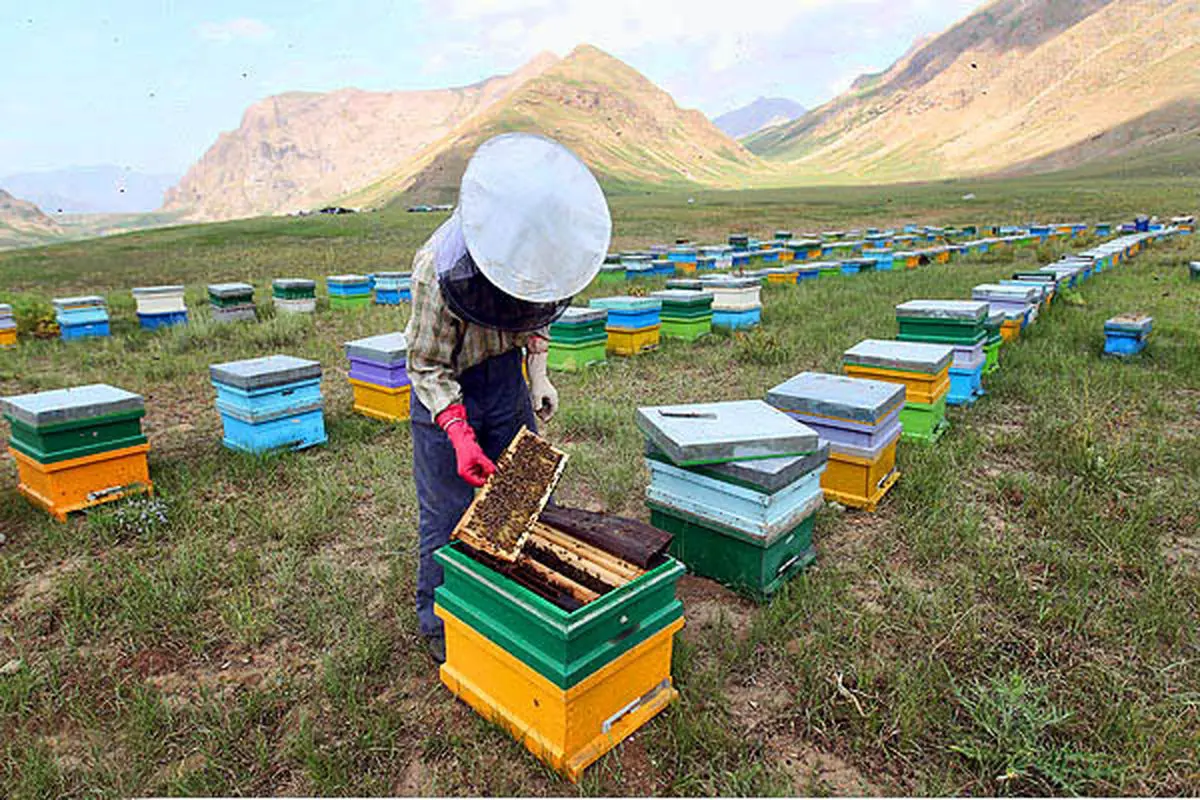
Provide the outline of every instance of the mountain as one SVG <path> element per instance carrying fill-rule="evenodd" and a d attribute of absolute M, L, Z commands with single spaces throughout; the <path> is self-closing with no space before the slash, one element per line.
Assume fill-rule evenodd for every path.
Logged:
<path fill-rule="evenodd" d="M 805 111 L 804 107 L 794 101 L 784 98 L 772 98 L 760 97 L 749 104 L 715 117 L 712 122 L 728 136 L 737 139 L 753 134 L 767 127 L 784 124 L 800 117 Z"/>
<path fill-rule="evenodd" d="M 396 172 L 346 199 L 352 204 L 379 204 L 403 194 L 409 199 L 439 202 L 453 201 L 464 166 L 478 145 L 495 134 L 512 131 L 538 132 L 553 138 L 577 152 L 608 188 L 663 186 L 738 187 L 770 175 L 770 168 L 715 127 L 700 111 L 680 109 L 671 96 L 626 64 L 591 45 L 583 45 L 523 85 L 501 103 L 468 120 Z"/>
<path fill-rule="evenodd" d="M 26 198 L 54 214 L 69 213 L 142 213 L 155 210 L 163 204 L 164 194 L 169 187 L 178 180 L 178 175 L 147 174 L 113 165 L 98 165 L 10 175 L 0 179 L 0 184 L 20 196 Z"/>
<path fill-rule="evenodd" d="M 45 214 L 34 204 L 16 197 L 0 188 L 0 248 L 18 247 L 44 243 L 55 240 L 63 235 L 63 231 L 54 220 Z"/>
<path fill-rule="evenodd" d="M 938 178 L 1069 167 L 1132 152 L 1197 129 L 1194 98 L 1200 97 L 1200 3 L 1165 0 L 995 0 L 937 37 L 910 51 L 883 74 L 861 77 L 848 92 L 793 122 L 760 131 L 745 142 L 751 151 L 784 163 L 799 178 L 846 181 L 888 181 Z"/>
<path fill-rule="evenodd" d="M 371 183 L 397 169 L 463 121 L 503 100 L 522 84 L 558 61 L 552 54 L 542 54 L 516 72 L 460 88 L 427 91 L 375 92 L 345 89 L 329 93 L 296 92 L 266 98 L 247 109 L 237 130 L 224 133 L 167 195 L 163 210 L 184 213 L 191 219 L 216 220 L 311 209 Z"/>
<path fill-rule="evenodd" d="M 327 94 L 288 94 L 262 100 L 247 111 L 238 130 L 223 135 L 168 194 L 165 210 L 180 212 L 192 219 L 221 219 L 286 212 L 333 203 L 355 206 L 383 204 L 404 191 L 416 199 L 451 200 L 467 159 L 480 142 L 497 133 L 516 130 L 541 132 L 570 146 L 612 186 L 633 184 L 734 186 L 740 177 L 768 167 L 712 125 L 700 112 L 680 109 L 669 95 L 627 65 L 591 46 L 580 46 L 563 59 L 543 54 L 514 73 L 465 88 L 422 92 L 371 93 L 350 89 Z"/>

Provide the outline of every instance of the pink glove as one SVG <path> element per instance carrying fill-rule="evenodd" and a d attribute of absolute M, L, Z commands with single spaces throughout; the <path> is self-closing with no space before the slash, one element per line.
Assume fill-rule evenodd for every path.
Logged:
<path fill-rule="evenodd" d="M 455 450 L 458 475 L 471 486 L 478 488 L 484 486 L 487 480 L 496 470 L 495 465 L 484 453 L 477 442 L 475 434 L 468 422 L 466 408 L 461 404 L 456 404 L 448 407 L 437 416 L 436 422 L 445 432 Z"/>

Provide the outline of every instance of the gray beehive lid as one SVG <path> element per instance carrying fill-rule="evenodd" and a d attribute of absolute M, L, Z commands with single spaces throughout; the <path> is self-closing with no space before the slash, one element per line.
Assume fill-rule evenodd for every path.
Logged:
<path fill-rule="evenodd" d="M 995 284 L 982 284 L 974 287 L 972 291 L 972 298 L 986 301 L 999 300 L 1030 303 L 1036 302 L 1045 290 L 1035 286 L 1019 286 Z"/>
<path fill-rule="evenodd" d="M 701 279 L 685 278 L 676 278 L 665 281 L 667 289 L 688 290 L 700 290 L 703 285 Z"/>
<path fill-rule="evenodd" d="M 316 284 L 315 280 L 303 278 L 278 278 L 273 280 L 272 286 L 283 289 L 308 288 L 315 288 Z"/>
<path fill-rule="evenodd" d="M 761 286 L 760 276 L 748 276 L 746 277 L 720 276 L 714 276 L 702 278 L 702 283 L 706 288 L 735 289 L 741 289 Z"/>
<path fill-rule="evenodd" d="M 661 300 L 648 297 L 620 296 L 613 297 L 597 298 L 590 300 L 590 308 L 614 310 L 631 312 L 661 310 Z"/>
<path fill-rule="evenodd" d="M 160 286 L 136 287 L 131 290 L 133 297 L 151 297 L 163 295 L 183 294 L 185 287 L 182 285 L 162 285 Z"/>
<path fill-rule="evenodd" d="M 924 300 L 913 300 L 895 306 L 896 317 L 941 320 L 965 321 L 981 324 L 985 321 L 988 310 L 988 303 L 970 301 Z"/>
<path fill-rule="evenodd" d="M 308 360 L 286 355 L 273 355 L 259 358 L 224 363 L 210 366 L 210 376 L 214 381 L 245 390 L 259 389 L 321 377 L 321 366 L 319 362 Z"/>
<path fill-rule="evenodd" d="M 142 396 L 105 384 L 94 384 L 78 387 L 13 396 L 0 399 L 0 406 L 5 414 L 34 427 L 84 419 L 124 412 L 144 409 L 144 402 Z"/>
<path fill-rule="evenodd" d="M 713 299 L 714 295 L 710 291 L 698 290 L 668 289 L 651 293 L 650 297 L 658 299 L 664 303 L 681 304 L 702 304 Z"/>
<path fill-rule="evenodd" d="M 637 425 L 652 443 L 677 465 L 684 466 L 800 455 L 815 452 L 819 446 L 819 439 L 815 431 L 759 400 L 740 401 L 638 408 Z"/>
<path fill-rule="evenodd" d="M 1152 328 L 1153 318 L 1147 315 L 1127 313 L 1119 315 L 1105 322 L 1105 329 L 1124 331 L 1141 334 L 1150 332 Z"/>
<path fill-rule="evenodd" d="M 343 274 L 327 276 L 327 283 L 332 284 L 355 284 L 368 282 L 368 276 L 359 274 Z"/>
<path fill-rule="evenodd" d="M 949 346 L 936 344 L 868 339 L 859 343 L 844 353 L 843 360 L 849 363 L 928 374 L 937 374 L 949 367 L 953 358 L 953 349 Z"/>
<path fill-rule="evenodd" d="M 1000 309 L 992 310 L 989 305 L 989 312 L 987 320 L 987 326 L 990 328 L 996 328 L 1000 326 L 1007 317 L 1005 311 Z"/>
<path fill-rule="evenodd" d="M 251 284 L 239 282 L 208 284 L 207 289 L 208 293 L 219 298 L 234 297 L 242 296 L 248 294 L 253 294 L 254 288 Z"/>
<path fill-rule="evenodd" d="M 77 297 L 55 298 L 51 301 L 55 307 L 105 306 L 106 302 L 104 298 L 99 296 L 79 296 Z"/>
<path fill-rule="evenodd" d="M 573 325 L 584 325 L 595 322 L 607 320 L 607 309 L 595 308 L 569 307 L 555 323 L 559 323 Z"/>
<path fill-rule="evenodd" d="M 767 393 L 766 400 L 770 405 L 787 412 L 841 419 L 864 424 L 874 424 L 904 402 L 907 388 L 902 384 L 806 371 L 773 388 Z"/>
<path fill-rule="evenodd" d="M 375 274 L 376 279 L 397 280 L 411 278 L 411 272 L 397 271 L 382 271 Z"/>
<path fill-rule="evenodd" d="M 1036 299 L 1042 300 L 1046 297 L 1050 290 L 1048 283 L 1023 279 L 1002 279 L 999 285 L 1015 287 L 1029 287 L 1034 290 Z"/>
<path fill-rule="evenodd" d="M 407 341 L 405 335 L 401 332 L 393 332 L 351 341 L 345 343 L 346 352 L 348 357 L 365 359 L 390 366 L 397 365 L 405 362 L 407 351 Z"/>

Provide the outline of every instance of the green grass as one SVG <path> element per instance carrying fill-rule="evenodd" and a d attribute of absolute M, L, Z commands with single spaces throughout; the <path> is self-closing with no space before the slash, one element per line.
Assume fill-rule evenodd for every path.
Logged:
<path fill-rule="evenodd" d="M 71 291 L 107 290 L 117 336 L 83 345 L 33 341 L 0 355 L 0 392 L 7 394 L 102 380 L 145 394 L 157 501 L 53 523 L 17 496 L 11 460 L 0 471 L 0 664 L 20 658 L 21 668 L 0 678 L 0 795 L 15 797 L 120 796 L 135 794 L 794 794 L 799 793 L 1184 794 L 1197 786 L 1200 475 L 1200 337 L 1186 263 L 1200 258 L 1196 239 L 1162 245 L 1083 286 L 1075 303 L 1056 306 L 1002 355 L 1002 369 L 977 407 L 951 412 L 953 428 L 935 448 L 901 446 L 902 479 L 876 515 L 823 511 L 817 524 L 818 564 L 761 608 L 701 580 L 681 584 L 688 624 L 677 642 L 674 672 L 682 700 L 569 786 L 441 687 L 417 637 L 413 606 L 416 510 L 408 429 L 352 415 L 341 342 L 403 326 L 406 309 L 377 308 L 224 327 L 208 324 L 201 294 L 206 281 L 253 278 L 262 288 L 269 277 L 402 267 L 439 217 L 388 212 L 354 217 L 266 220 L 169 230 L 0 256 L 10 290 L 31 301 Z M 546 434 L 572 453 L 560 499 L 640 516 L 645 476 L 632 410 L 638 404 L 761 397 L 770 386 L 804 369 L 837 371 L 840 353 L 862 337 L 894 335 L 893 305 L 917 297 L 965 298 L 972 286 L 1058 256 L 1058 245 L 906 271 L 764 289 L 765 327 L 754 336 L 715 336 L 575 375 L 555 375 L 564 406 Z M 695 236 L 892 222 L 1123 216 L 1136 208 L 1173 214 L 1179 196 L 1171 185 L 1122 195 L 1093 184 L 1029 189 L 1007 183 L 978 211 L 953 200 L 960 186 L 701 195 L 692 207 L 678 197 L 622 197 L 614 201 L 619 246 Z M 279 350 L 322 360 L 330 443 L 308 452 L 256 459 L 223 450 L 207 377 L 209 363 Z M 194 324 L 156 333 L 137 331 L 129 286 L 186 279 Z M 1155 315 L 1155 335 L 1144 355 L 1124 362 L 1101 357 L 1103 319 L 1130 309 Z"/>

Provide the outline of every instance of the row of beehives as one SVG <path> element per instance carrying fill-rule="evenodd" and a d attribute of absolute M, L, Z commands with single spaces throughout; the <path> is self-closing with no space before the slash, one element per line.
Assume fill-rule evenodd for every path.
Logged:
<path fill-rule="evenodd" d="M 370 275 L 336 275 L 326 278 L 330 307 L 336 309 L 361 307 L 373 301 L 379 305 L 397 305 L 411 300 L 411 278 L 408 272 L 383 272 Z M 63 341 L 110 336 L 110 318 L 106 300 L 100 296 L 56 297 L 52 302 Z M 151 330 L 188 323 L 188 309 L 184 299 L 185 287 L 181 285 L 132 288 L 139 326 Z M 254 322 L 257 318 L 253 285 L 241 282 L 209 284 L 207 290 L 211 315 L 213 322 Z M 316 308 L 316 281 L 303 278 L 280 278 L 272 282 L 272 297 L 276 310 L 285 313 L 314 313 Z M 11 321 L 11 307 L 0 305 L 0 347 L 17 344 L 16 324 Z"/>
<path fill-rule="evenodd" d="M 437 591 L 437 610 L 447 626 L 447 660 L 441 674 L 446 686 L 488 718 L 499 723 L 541 759 L 575 780 L 588 765 L 671 701 L 671 636 L 684 622 L 673 588 L 683 568 L 764 601 L 815 559 L 814 532 L 817 510 L 828 500 L 872 511 L 898 479 L 897 446 L 900 438 L 933 443 L 947 430 L 946 403 L 972 403 L 981 394 L 984 371 L 997 369 L 1000 344 L 1015 339 L 1052 300 L 1058 287 L 1082 280 L 1137 252 L 1145 239 L 1136 235 L 1007 281 L 975 287 L 972 301 L 910 301 L 895 308 L 899 331 L 896 341 L 867 340 L 845 351 L 843 376 L 804 372 L 767 391 L 765 400 L 639 408 L 636 421 L 645 437 L 646 462 L 651 478 L 645 494 L 652 525 L 669 538 L 669 555 L 579 607 L 562 608 L 455 542 L 437 553 L 447 583 Z M 643 313 L 639 308 L 605 301 L 599 311 Z M 596 316 L 597 309 L 580 309 L 577 317 Z"/>
<path fill-rule="evenodd" d="M 728 270 L 781 283 L 809 280 L 825 276 L 858 274 L 862 272 L 912 268 L 925 263 L 945 263 L 957 255 L 989 253 L 992 249 L 1033 244 L 1060 238 L 1074 238 L 1089 232 L 1105 238 L 1114 232 L 1135 233 L 1143 226 L 1147 232 L 1161 232 L 1169 226 L 1148 219 L 1138 222 L 1115 225 L 1109 223 L 1012 226 L 986 226 L 982 232 L 975 226 L 961 227 L 908 226 L 901 230 L 831 231 L 794 237 L 791 231 L 778 230 L 771 239 L 761 241 L 744 234 L 732 234 L 727 245 L 696 245 L 680 239 L 674 246 L 655 245 L 646 250 L 610 254 L 597 279 L 601 283 L 720 270 Z M 1175 217 L 1168 228 L 1187 233 L 1194 231 L 1195 217 Z"/>

